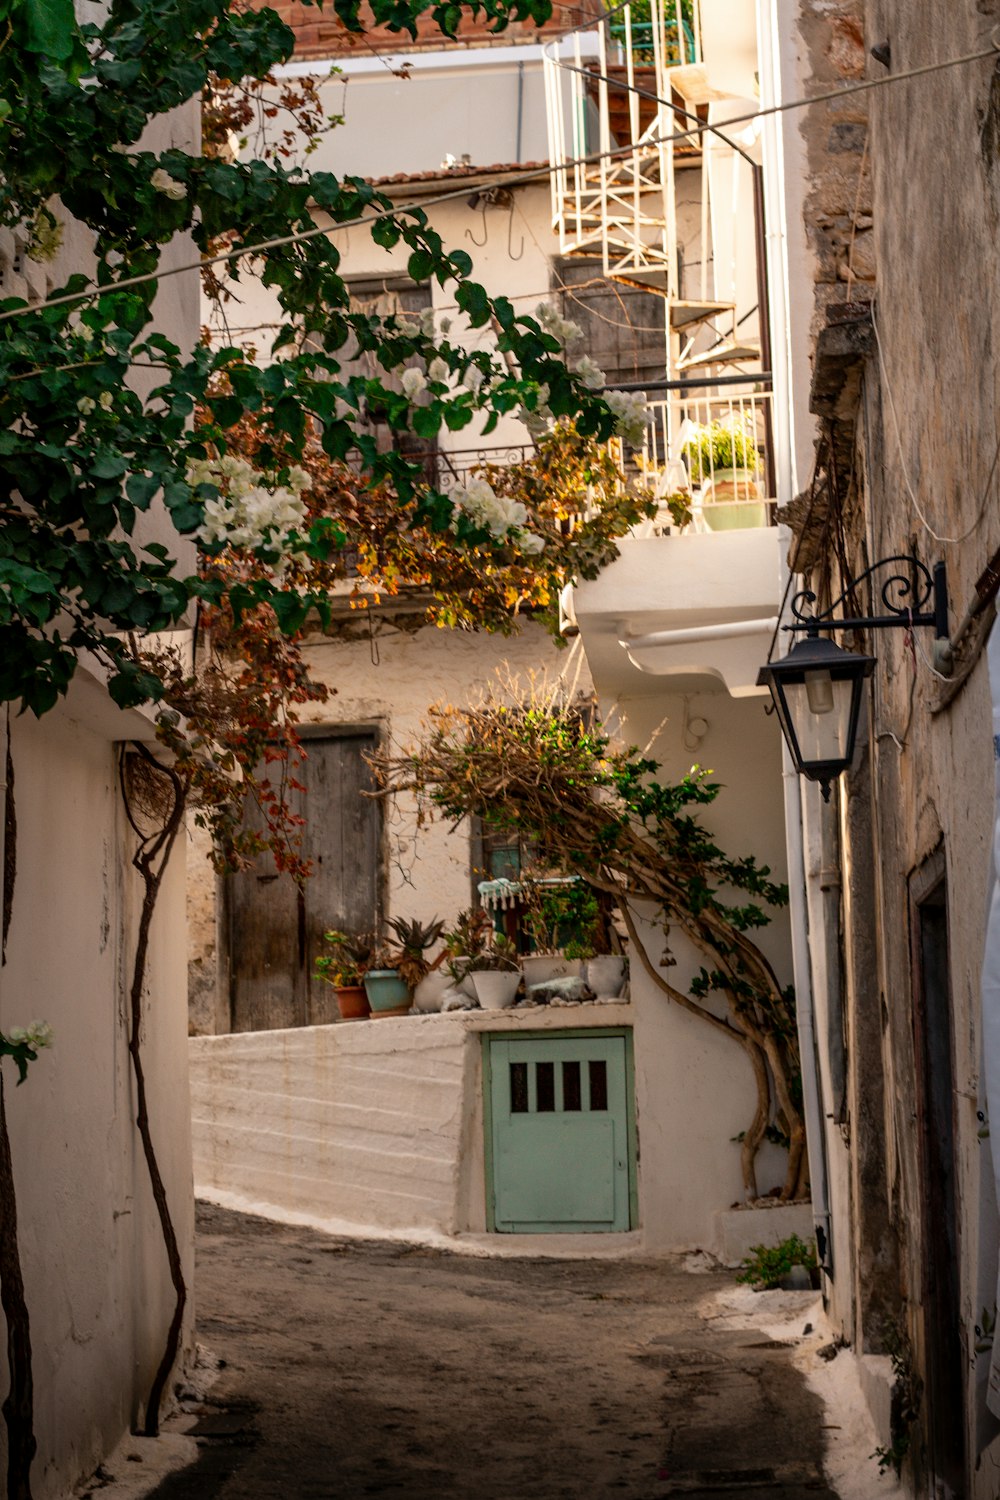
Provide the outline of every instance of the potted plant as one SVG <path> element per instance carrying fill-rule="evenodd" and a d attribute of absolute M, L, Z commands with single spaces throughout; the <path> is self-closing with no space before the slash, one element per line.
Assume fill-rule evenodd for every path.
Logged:
<path fill-rule="evenodd" d="M 444 922 L 436 919 L 424 924 L 415 919 L 394 918 L 389 924 L 399 943 L 399 948 L 390 955 L 390 961 L 408 987 L 417 1010 L 428 1012 L 440 1009 L 441 998 L 450 983 L 449 976 L 439 970 L 446 956 L 447 949 L 443 947 L 433 962 L 426 958 L 427 950 L 442 937 Z"/>
<path fill-rule="evenodd" d="M 766 522 L 766 506 L 759 500 L 760 492 L 757 477 L 760 461 L 751 418 L 741 418 L 734 415 L 698 427 L 681 449 L 689 465 L 692 484 L 700 483 L 704 517 L 710 529 L 721 530 L 763 526 Z"/>
<path fill-rule="evenodd" d="M 474 1001 L 477 997 L 470 970 L 471 962 L 485 953 L 492 931 L 492 923 L 488 913 L 476 906 L 461 912 L 453 929 L 444 933 L 445 951 L 445 968 L 453 986 Z"/>
<path fill-rule="evenodd" d="M 314 962 L 315 976 L 336 989 L 339 1013 L 344 1020 L 366 1019 L 371 1013 L 364 985 L 364 978 L 371 960 L 372 942 L 370 936 L 352 937 L 346 933 L 335 929 L 324 932 L 323 941 L 331 949 L 330 953 L 317 956 Z"/>
<path fill-rule="evenodd" d="M 479 1004 L 485 1009 L 499 1009 L 506 1008 L 513 1004 L 521 981 L 521 971 L 514 944 L 511 940 L 501 935 L 494 934 L 482 952 L 468 961 L 467 974 L 471 977 Z"/>
<path fill-rule="evenodd" d="M 409 1012 L 413 1002 L 412 993 L 395 964 L 394 956 L 386 946 L 379 946 L 374 953 L 371 964 L 364 977 L 364 985 L 372 1016 L 376 1018 L 391 1015 L 401 1015 Z"/>

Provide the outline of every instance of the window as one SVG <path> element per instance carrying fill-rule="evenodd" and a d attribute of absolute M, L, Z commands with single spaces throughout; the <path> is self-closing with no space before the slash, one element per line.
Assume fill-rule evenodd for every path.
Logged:
<path fill-rule="evenodd" d="M 415 318 L 432 307 L 431 286 L 412 283 L 407 278 L 390 276 L 378 278 L 348 278 L 351 310 L 384 319 L 396 313 Z M 436 440 L 420 438 L 411 433 L 394 431 L 373 412 L 362 429 L 374 434 L 380 452 L 394 449 L 410 459 L 423 459 L 426 479 L 431 485 L 437 481 Z M 342 362 L 342 378 L 358 375 L 380 379 L 387 389 L 398 391 L 402 389 L 401 378 L 404 367 L 422 367 L 422 361 L 414 359 L 393 371 L 386 371 L 369 350 Z"/>

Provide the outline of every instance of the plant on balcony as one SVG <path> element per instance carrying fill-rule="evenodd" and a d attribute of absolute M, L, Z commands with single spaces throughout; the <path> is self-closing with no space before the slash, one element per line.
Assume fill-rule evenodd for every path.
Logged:
<path fill-rule="evenodd" d="M 426 812 L 456 818 L 502 810 L 505 818 L 536 845 L 545 862 L 571 872 L 616 903 L 629 933 L 633 974 L 638 963 L 662 994 L 743 1050 L 752 1070 L 757 1092 L 756 1110 L 741 1140 L 741 1163 L 747 1197 L 757 1197 L 755 1157 L 769 1125 L 777 1125 L 790 1142 L 782 1198 L 802 1196 L 808 1183 L 794 1001 L 751 934 L 770 920 L 768 909 L 784 905 L 788 894 L 752 856 L 732 858 L 716 845 L 696 814 L 715 799 L 719 788 L 698 768 L 674 784 L 655 781 L 657 763 L 629 748 L 616 746 L 600 728 L 588 729 L 558 693 L 506 695 L 499 690 L 469 709 L 437 708 L 425 739 L 405 753 L 385 750 L 377 761 L 380 795 L 415 792 Z M 693 946 L 703 965 L 686 994 L 665 976 L 674 960 L 668 936 L 675 927 Z M 638 912 L 653 909 L 665 934 L 663 955 L 655 962 L 640 936 Z"/>
<path fill-rule="evenodd" d="M 744 471 L 754 475 L 759 465 L 759 455 L 751 424 L 735 417 L 716 420 L 699 428 L 696 433 L 684 446 L 682 451 L 689 464 L 690 475 L 693 483 L 711 480 L 722 472 Z"/>

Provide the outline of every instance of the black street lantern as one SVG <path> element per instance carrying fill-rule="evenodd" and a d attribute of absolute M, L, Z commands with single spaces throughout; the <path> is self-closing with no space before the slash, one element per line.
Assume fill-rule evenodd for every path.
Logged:
<path fill-rule="evenodd" d="M 934 666 L 943 673 L 950 670 L 945 564 L 939 561 L 931 572 L 916 558 L 895 555 L 874 564 L 822 614 L 806 614 L 799 606 L 815 604 L 815 595 L 806 591 L 795 596 L 790 607 L 796 622 L 782 627 L 790 632 L 807 632 L 807 638 L 797 643 L 785 658 L 768 663 L 760 669 L 756 683 L 770 690 L 779 722 L 798 773 L 821 783 L 824 800 L 829 800 L 831 781 L 852 764 L 864 682 L 873 672 L 876 658 L 843 650 L 819 635 L 819 631 L 930 627 L 935 629 Z M 858 584 L 884 568 L 897 567 L 880 589 L 887 615 L 833 619 L 833 612 L 849 598 Z M 933 597 L 933 609 L 924 609 Z"/>
<path fill-rule="evenodd" d="M 872 673 L 876 658 L 844 651 L 829 640 L 811 636 L 795 644 L 786 657 L 761 667 L 756 685 L 769 687 L 780 725 L 798 773 L 821 783 L 824 800 L 829 800 L 830 782 L 849 766 L 853 758 L 864 682 Z"/>

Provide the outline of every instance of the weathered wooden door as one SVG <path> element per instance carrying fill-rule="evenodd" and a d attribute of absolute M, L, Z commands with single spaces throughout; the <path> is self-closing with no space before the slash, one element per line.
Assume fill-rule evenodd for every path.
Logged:
<path fill-rule="evenodd" d="M 626 1230 L 631 1228 L 634 1164 L 630 1061 L 627 1033 L 603 1032 L 487 1038 L 487 1197 L 491 1229 L 508 1232 L 561 1232 Z"/>
<path fill-rule="evenodd" d="M 224 888 L 232 1031 L 250 1031 L 324 1023 L 337 1017 L 333 989 L 312 977 L 314 959 L 322 950 L 322 934 L 331 927 L 357 934 L 376 930 L 381 889 L 379 875 L 380 821 L 379 804 L 362 795 L 372 782 L 364 756 L 376 747 L 375 730 L 353 729 L 341 732 L 330 730 L 304 738 L 306 757 L 297 776 L 307 791 L 291 794 L 293 809 L 306 817 L 303 851 L 315 871 L 300 892 L 288 876 L 277 874 L 270 856 L 259 856 L 254 870 L 225 878 Z"/>

